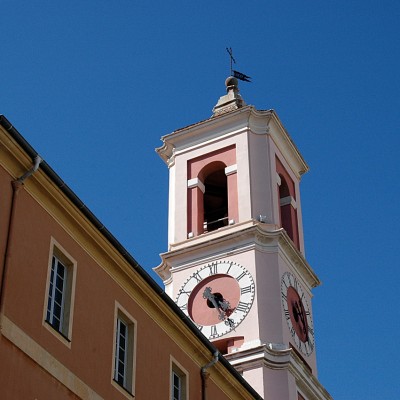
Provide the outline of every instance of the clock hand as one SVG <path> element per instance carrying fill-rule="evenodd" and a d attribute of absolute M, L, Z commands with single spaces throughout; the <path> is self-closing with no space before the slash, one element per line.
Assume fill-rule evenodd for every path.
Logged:
<path fill-rule="evenodd" d="M 219 312 L 219 319 L 222 320 L 226 319 L 228 317 L 227 312 L 230 308 L 230 303 L 223 299 L 220 299 L 221 295 L 217 296 L 217 294 L 213 294 L 212 291 L 211 287 L 206 287 L 203 293 L 203 297 L 211 302 L 216 310 Z"/>
<path fill-rule="evenodd" d="M 295 311 L 294 314 L 296 322 L 300 318 L 302 325 L 302 329 L 304 334 L 306 334 L 306 337 L 308 341 L 308 337 L 307 326 L 303 310 L 301 306 L 298 301 L 295 301 L 294 306 Z"/>
<path fill-rule="evenodd" d="M 225 325 L 230 326 L 232 328 L 234 328 L 235 324 L 234 320 L 230 318 L 226 318 L 225 323 Z"/>
<path fill-rule="evenodd" d="M 210 301 L 217 310 L 219 309 L 219 306 L 215 297 L 213 293 L 212 294 L 212 290 L 210 287 L 206 287 L 203 293 L 203 298 L 204 298 Z"/>
<path fill-rule="evenodd" d="M 224 299 L 221 301 L 219 301 L 220 307 L 221 308 L 225 311 L 230 310 L 230 303 Z"/>

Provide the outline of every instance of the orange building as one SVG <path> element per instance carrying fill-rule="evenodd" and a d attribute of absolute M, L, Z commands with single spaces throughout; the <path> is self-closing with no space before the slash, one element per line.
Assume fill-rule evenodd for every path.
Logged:
<path fill-rule="evenodd" d="M 5 117 L 0 116 L 0 396 L 1 400 L 54 399 L 181 399 L 257 399 L 261 398 L 232 366 L 200 332 L 169 296 L 160 288 L 52 169 L 37 153 Z"/>

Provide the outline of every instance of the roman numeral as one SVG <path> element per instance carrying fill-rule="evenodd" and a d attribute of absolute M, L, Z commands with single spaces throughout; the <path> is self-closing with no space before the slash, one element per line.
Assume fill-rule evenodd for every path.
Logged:
<path fill-rule="evenodd" d="M 181 289 L 179 293 L 179 296 L 183 294 L 187 294 L 185 295 L 190 296 L 191 291 L 187 291 L 183 289 Z"/>
<path fill-rule="evenodd" d="M 252 287 L 250 284 L 249 286 L 241 288 L 241 294 L 250 293 L 252 289 Z"/>
<path fill-rule="evenodd" d="M 193 277 L 198 281 L 196 282 L 200 282 L 202 279 L 202 277 L 198 274 L 200 273 L 196 272 L 193 274 Z"/>
<path fill-rule="evenodd" d="M 210 275 L 212 275 L 217 274 L 218 270 L 217 269 L 217 263 L 215 263 L 208 265 L 208 266 L 210 270 L 209 276 Z"/>
<path fill-rule="evenodd" d="M 289 310 L 285 309 L 284 308 L 284 313 L 287 320 L 291 319 L 290 318 L 290 315 Z"/>
<path fill-rule="evenodd" d="M 187 304 L 188 306 L 187 302 L 186 304 L 180 306 L 181 310 L 183 311 L 187 310 Z"/>
<path fill-rule="evenodd" d="M 249 303 L 241 302 L 240 301 L 235 309 L 235 311 L 239 311 L 244 313 L 248 310 L 249 306 Z"/>
<path fill-rule="evenodd" d="M 237 277 L 236 276 L 236 280 L 239 281 L 241 280 L 239 279 L 242 279 L 246 274 L 247 273 L 243 272 Z"/>
<path fill-rule="evenodd" d="M 229 274 L 229 272 L 233 264 L 233 262 L 231 262 L 227 271 L 226 274 Z"/>
<path fill-rule="evenodd" d="M 210 336 L 213 337 L 217 336 L 217 330 L 216 325 L 212 325 L 211 328 L 211 332 Z"/>
<path fill-rule="evenodd" d="M 293 285 L 296 290 L 297 292 L 298 290 L 298 282 L 296 276 L 294 279 L 294 285 L 293 283 L 292 287 Z"/>

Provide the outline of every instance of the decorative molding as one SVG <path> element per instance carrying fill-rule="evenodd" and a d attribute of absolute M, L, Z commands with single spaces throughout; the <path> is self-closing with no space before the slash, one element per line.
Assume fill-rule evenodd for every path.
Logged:
<path fill-rule="evenodd" d="M 171 144 L 166 141 L 163 141 L 163 145 L 155 149 L 155 150 L 164 161 L 166 163 L 169 168 L 174 165 L 175 161 L 175 147 Z"/>
<path fill-rule="evenodd" d="M 218 116 L 224 114 L 237 110 L 239 108 L 235 100 L 233 100 L 231 104 L 227 105 L 224 105 L 223 108 L 218 109 L 214 109 L 214 116 Z"/>
<path fill-rule="evenodd" d="M 232 174 L 237 173 L 237 164 L 236 164 L 229 166 L 225 168 L 225 175 L 228 176 Z"/>
<path fill-rule="evenodd" d="M 297 209 L 297 206 L 296 201 L 293 196 L 286 196 L 288 197 L 281 198 L 280 201 L 280 206 L 290 205 L 295 209 Z"/>
<path fill-rule="evenodd" d="M 219 140 L 223 137 L 233 136 L 245 131 L 249 133 L 269 136 L 282 154 L 282 156 L 290 166 L 296 176 L 300 179 L 301 175 L 307 172 L 309 168 L 302 156 L 274 110 L 257 110 L 252 106 L 246 106 L 233 110 L 226 105 L 227 112 L 215 115 L 208 119 L 177 130 L 161 138 L 163 145 L 155 150 L 169 167 L 174 164 L 175 152 L 177 154 L 188 149 L 193 149 L 201 143 Z"/>
<path fill-rule="evenodd" d="M 165 285 L 168 280 L 170 280 L 172 281 L 171 271 L 171 267 L 168 263 L 163 260 L 161 264 L 156 267 L 153 268 L 153 271 L 158 274 L 158 275 L 163 281 Z"/>
<path fill-rule="evenodd" d="M 187 187 L 189 188 L 193 188 L 198 187 L 204 194 L 205 192 L 205 186 L 201 180 L 197 177 L 195 178 L 193 178 L 187 181 Z"/>
<path fill-rule="evenodd" d="M 243 347 L 236 352 L 225 355 L 225 357 L 237 370 L 242 372 L 250 369 L 263 367 L 275 370 L 287 370 L 295 378 L 297 386 L 306 394 L 309 400 L 333 400 L 330 395 L 319 382 L 317 378 L 311 373 L 308 367 L 292 348 L 280 343 L 267 343 L 267 344 L 256 346 L 252 348 L 242 350 Z"/>
<path fill-rule="evenodd" d="M 255 220 L 250 220 L 244 222 L 236 223 L 214 231 L 197 236 L 178 243 L 171 244 L 168 252 L 160 254 L 162 261 L 160 265 L 153 269 L 164 280 L 169 278 L 172 270 L 185 269 L 207 260 L 202 259 L 197 259 L 190 261 L 187 257 L 188 254 L 194 254 L 207 248 L 207 254 L 215 254 L 215 257 L 229 256 L 233 253 L 237 253 L 252 247 L 256 248 L 260 251 L 275 252 L 280 252 L 298 274 L 304 277 L 304 283 L 307 288 L 312 288 L 319 285 L 320 281 L 310 265 L 306 261 L 303 254 L 297 249 L 283 228 L 279 228 L 275 225 L 271 224 L 262 223 Z M 234 250 L 228 250 L 234 248 Z"/>

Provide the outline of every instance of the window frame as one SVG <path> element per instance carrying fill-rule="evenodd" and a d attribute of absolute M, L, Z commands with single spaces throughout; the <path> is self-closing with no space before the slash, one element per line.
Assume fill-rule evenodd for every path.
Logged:
<path fill-rule="evenodd" d="M 170 400 L 189 400 L 189 374 L 187 370 L 175 359 L 171 355 L 170 360 L 170 394 L 169 396 Z M 175 376 L 179 379 L 180 385 L 179 389 L 180 393 L 178 398 L 174 397 L 174 388 L 175 390 L 174 378 Z"/>
<path fill-rule="evenodd" d="M 135 388 L 136 354 L 137 328 L 137 322 L 117 301 L 115 306 L 114 321 L 113 348 L 112 357 L 111 379 L 113 386 L 126 396 L 129 398 L 134 398 Z M 126 327 L 127 340 L 125 340 L 124 353 L 124 375 L 121 382 L 118 378 L 118 370 L 117 366 L 119 361 L 117 358 L 118 349 L 120 348 L 121 340 L 121 326 Z"/>
<path fill-rule="evenodd" d="M 73 257 L 52 237 L 50 241 L 50 247 L 46 285 L 45 298 L 43 310 L 43 325 L 54 335 L 66 345 L 71 348 L 72 330 L 74 307 L 77 263 Z M 57 278 L 60 268 L 63 268 L 64 274 L 63 281 L 61 307 L 59 315 L 54 311 L 56 299 L 55 292 L 57 289 Z M 59 319 L 59 324 L 54 322 L 54 317 Z"/>
<path fill-rule="evenodd" d="M 50 275 L 48 299 L 47 312 L 46 321 L 55 329 L 61 333 L 65 330 L 64 326 L 67 318 L 64 317 L 65 311 L 65 306 L 67 294 L 67 283 L 70 273 L 65 265 L 53 254 L 52 259 L 52 266 Z M 57 300 L 59 296 L 61 300 Z M 58 291 L 60 294 L 56 295 Z"/>

